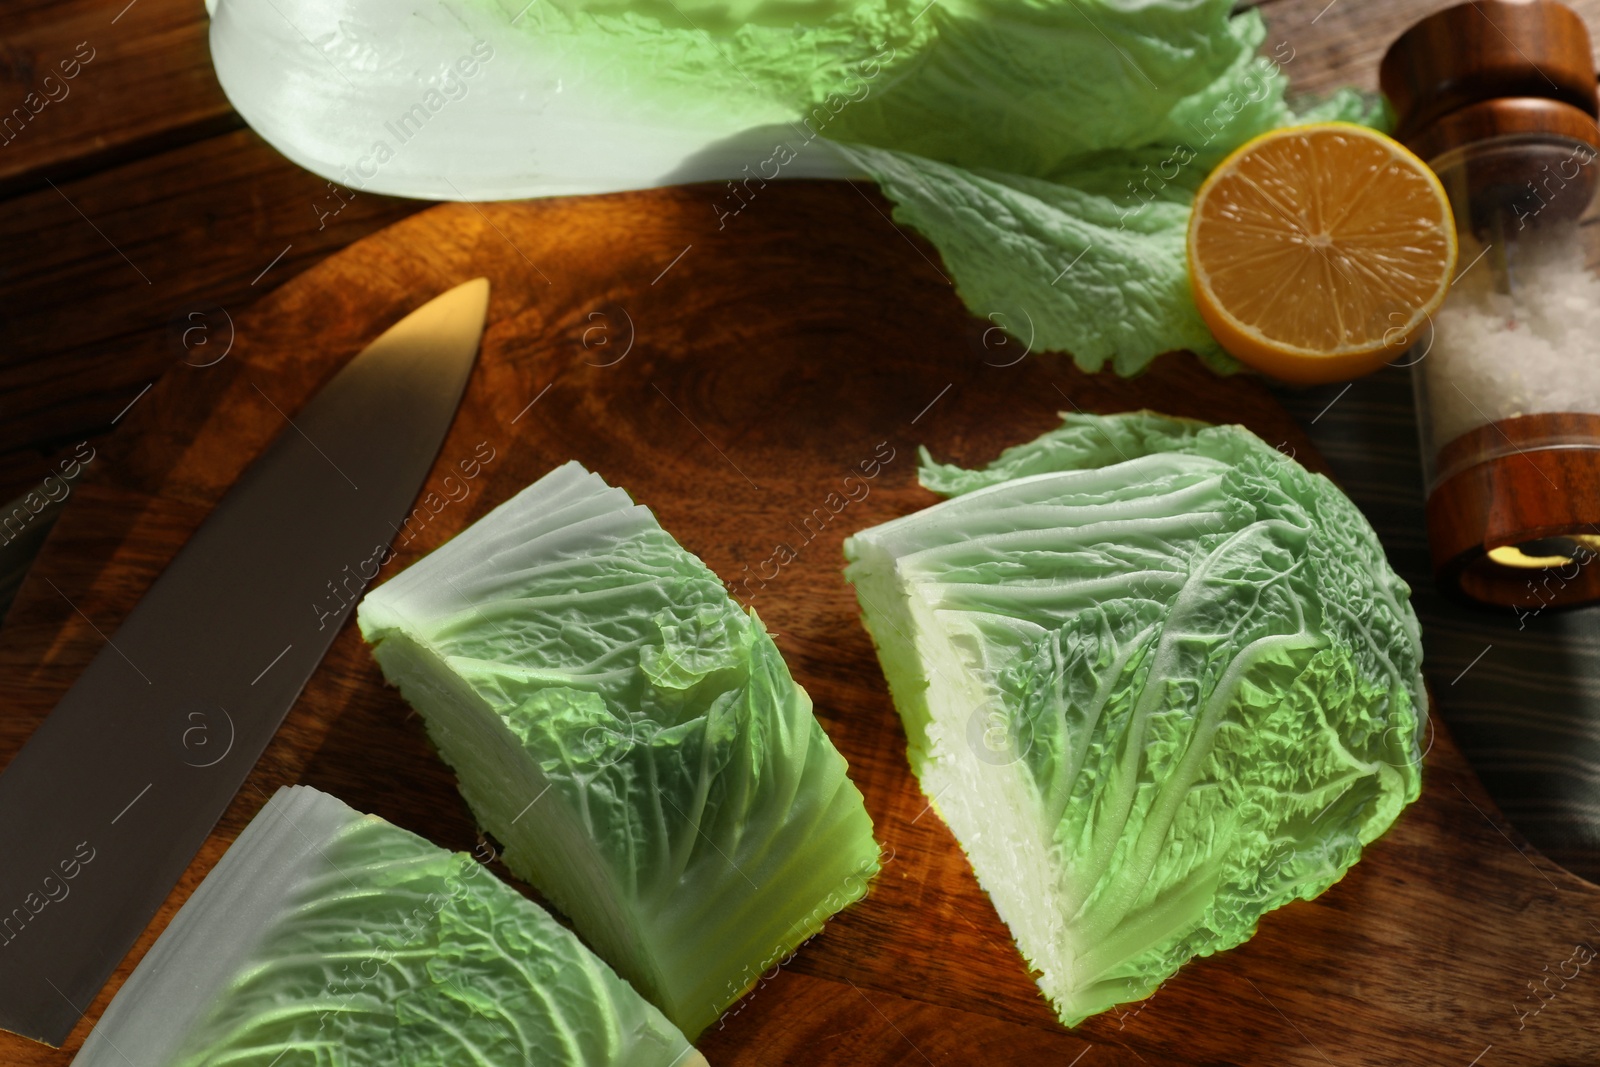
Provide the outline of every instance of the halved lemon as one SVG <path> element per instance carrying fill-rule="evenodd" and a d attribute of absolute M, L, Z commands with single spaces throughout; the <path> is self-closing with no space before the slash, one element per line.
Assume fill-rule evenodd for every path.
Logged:
<path fill-rule="evenodd" d="M 1197 194 L 1188 232 L 1188 265 L 1194 296 L 1202 316 L 1221 346 L 1240 360 L 1277 378 L 1304 383 L 1338 381 L 1367 373 L 1398 357 L 1446 296 L 1457 258 L 1456 232 L 1447 194 L 1430 168 L 1398 142 L 1370 129 L 1345 122 L 1284 128 L 1255 137 L 1228 156 L 1208 177 Z"/>

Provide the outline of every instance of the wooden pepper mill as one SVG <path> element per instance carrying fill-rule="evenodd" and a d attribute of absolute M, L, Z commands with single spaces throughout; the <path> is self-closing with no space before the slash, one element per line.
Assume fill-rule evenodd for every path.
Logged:
<path fill-rule="evenodd" d="M 1396 135 L 1436 171 L 1451 201 L 1460 240 L 1459 266 L 1450 295 L 1411 354 L 1427 488 L 1427 522 L 1436 580 L 1447 595 L 1528 614 L 1600 601 L 1600 275 L 1600 227 L 1581 224 L 1595 219 L 1600 150 L 1596 74 L 1588 32 L 1578 14 L 1554 0 L 1475 0 L 1436 13 L 1412 26 L 1390 47 L 1380 66 L 1380 83 L 1396 113 Z"/>

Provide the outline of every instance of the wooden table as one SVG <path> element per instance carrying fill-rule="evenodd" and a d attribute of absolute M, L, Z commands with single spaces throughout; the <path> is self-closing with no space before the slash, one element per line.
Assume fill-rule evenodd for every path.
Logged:
<path fill-rule="evenodd" d="M 361 193 L 326 224 L 319 222 L 317 207 L 333 202 L 326 182 L 281 158 L 233 114 L 212 72 L 201 0 L 8 0 L 0 33 L 0 110 L 9 111 L 64 61 L 80 60 L 64 99 L 47 104 L 0 152 L 0 445 L 0 502 L 33 490 L 80 441 L 100 439 L 150 382 L 178 360 L 202 358 L 197 346 L 226 332 L 227 317 L 329 253 L 425 206 L 419 202 Z M 1412 21 L 1452 0 L 1267 0 L 1268 51 L 1294 56 L 1283 66 L 1296 91 L 1320 92 L 1345 84 L 1376 90 L 1376 63 L 1386 45 Z M 1595 25 L 1600 25 L 1600 0 L 1570 0 Z"/>
<path fill-rule="evenodd" d="M 317 216 L 331 195 L 326 182 L 284 161 L 231 113 L 210 69 L 203 6 L 196 0 L 136 0 L 130 5 L 14 0 L 7 15 L 0 107 L 20 99 L 66 59 L 80 64 L 67 97 L 51 103 L 0 149 L 0 192 L 9 208 L 0 218 L 0 422 L 0 500 L 30 492 L 67 456 L 104 447 L 104 438 L 169 366 L 205 362 L 249 304 L 330 253 L 426 205 L 362 193 L 325 225 Z M 1414 19 L 1449 0 L 1268 0 L 1269 49 L 1286 41 L 1294 57 L 1284 66 L 1298 90 L 1322 91 L 1344 83 L 1375 89 L 1377 60 L 1387 42 Z M 894 1027 L 916 1037 L 915 1048 L 956 1060 L 993 1030 L 1041 1025 L 1037 1008 L 1020 1008 L 1004 1023 L 937 997 L 890 999 L 874 985 L 872 998 L 831 981 L 830 960 L 846 960 L 853 945 L 840 942 L 833 952 L 783 978 L 815 1001 L 837 997 L 842 1030 Z M 796 1048 L 835 1034 L 787 1033 L 777 996 L 751 1000 L 752 1017 Z M 1432 1004 L 1470 1029 L 1482 1004 Z M 1519 983 L 1539 968 L 1508 968 L 1495 988 L 1521 994 Z M 1481 1045 L 1439 1050 L 1440 1062 L 1466 1064 Z M 1405 999 L 1450 985 L 1420 973 Z M 1580 0 L 1575 5 L 1600 26 L 1600 0 Z M 1269 954 L 1289 946 L 1264 937 L 1248 951 Z M 1031 988 L 1017 983 L 1009 992 L 1019 1004 L 1031 1004 Z M 1448 969 L 1452 946 L 1441 942 L 1434 962 Z M 1562 1005 L 1581 1012 L 1594 1001 L 1587 993 Z M 1511 840 L 1497 862 L 1522 863 Z M 1552 910 L 1549 939 L 1568 937 Z M 1340 920 L 1332 910 L 1324 915 L 1330 937 Z M 1116 1059 L 1109 1050 L 1084 1065 Z M 1501 833 L 1491 819 L 1478 832 Z M 1142 1061 L 1131 1047 L 1122 1063 Z M 1262 1042 L 1286 1040 L 1263 1032 Z"/>

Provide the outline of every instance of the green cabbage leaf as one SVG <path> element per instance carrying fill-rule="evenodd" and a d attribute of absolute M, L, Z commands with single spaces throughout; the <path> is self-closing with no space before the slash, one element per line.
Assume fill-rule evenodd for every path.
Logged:
<path fill-rule="evenodd" d="M 1234 0 L 464 0 L 426 0 L 399 10 L 388 0 L 212 0 L 211 46 L 219 80 L 238 113 L 290 159 L 350 189 L 441 199 L 498 199 L 600 192 L 704 181 L 706 218 L 729 228 L 776 178 L 873 178 L 895 204 L 894 217 L 931 239 L 966 306 L 1035 349 L 1071 352 L 1080 368 L 1134 374 L 1163 352 L 1189 348 L 1219 371 L 1238 366 L 1215 343 L 1194 308 L 1185 265 L 1185 236 L 1192 194 L 1225 153 L 1262 132 L 1291 123 L 1335 119 L 1381 124 L 1377 100 L 1345 90 L 1302 112 L 1284 102 L 1295 51 L 1288 41 L 1269 41 L 1259 11 L 1234 12 Z"/>
<path fill-rule="evenodd" d="M 359 625 L 387 677 L 419 712 L 480 824 L 504 844 L 504 861 L 570 917 L 585 939 L 691 1038 L 841 908 L 862 896 L 880 861 L 861 795 L 759 618 L 734 604 L 720 579 L 661 528 L 650 510 L 571 462 L 520 492 L 425 558 L 368 594 L 358 608 Z"/>
<path fill-rule="evenodd" d="M 451 853 L 309 787 L 288 787 L 273 796 L 173 919 L 118 993 L 74 1060 L 75 1067 L 513 1067 L 559 1063 L 568 1067 L 702 1067 L 706 1063 L 674 1026 L 543 909 L 519 895 L 466 853 Z"/>
<path fill-rule="evenodd" d="M 1136 413 L 1116 416 L 1066 415 L 1063 426 L 975 471 L 923 459 L 923 485 L 951 499 L 855 535 L 845 542 L 848 569 L 906 731 L 911 763 L 933 805 L 950 825 L 1060 1018 L 1069 1026 L 1114 1005 L 1146 997 L 1188 960 L 1245 942 L 1267 911 L 1327 890 L 1420 793 L 1420 738 L 1426 715 L 1419 630 L 1405 583 L 1390 569 L 1371 526 L 1339 489 L 1244 429 Z"/>

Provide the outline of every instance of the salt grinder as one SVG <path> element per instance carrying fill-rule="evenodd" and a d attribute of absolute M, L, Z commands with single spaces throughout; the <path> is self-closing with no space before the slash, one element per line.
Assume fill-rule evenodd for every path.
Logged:
<path fill-rule="evenodd" d="M 1428 532 L 1436 580 L 1445 593 L 1474 602 L 1527 613 L 1600 601 L 1600 226 L 1595 194 L 1600 144 L 1595 70 L 1588 31 L 1576 12 L 1553 0 L 1476 0 L 1435 13 L 1411 27 L 1388 49 L 1380 67 L 1380 84 L 1396 112 L 1395 135 L 1435 170 L 1451 202 L 1460 242 L 1456 279 L 1448 297 L 1410 353 L 1426 483 Z"/>

